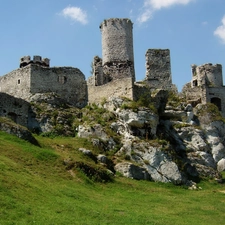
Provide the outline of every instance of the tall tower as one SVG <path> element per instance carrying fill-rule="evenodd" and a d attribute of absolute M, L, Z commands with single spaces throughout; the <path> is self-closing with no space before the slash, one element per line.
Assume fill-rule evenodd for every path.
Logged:
<path fill-rule="evenodd" d="M 103 73 L 108 80 L 107 82 L 111 81 L 111 80 L 131 77 L 131 78 L 135 79 L 134 65 L 133 42 L 133 35 L 132 31 L 133 27 L 131 20 L 123 18 L 122 19 L 116 18 L 110 18 L 112 19 L 105 20 L 101 23 L 100 27 L 102 35 L 102 59 Z"/>
<path fill-rule="evenodd" d="M 169 89 L 173 87 L 171 75 L 170 51 L 169 49 L 148 49 L 145 56 L 146 56 L 146 77 L 145 79 L 149 86 L 149 87 L 154 88 L 165 89 Z"/>

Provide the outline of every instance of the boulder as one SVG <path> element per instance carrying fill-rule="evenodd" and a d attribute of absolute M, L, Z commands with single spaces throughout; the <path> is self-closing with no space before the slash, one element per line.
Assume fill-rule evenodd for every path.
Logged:
<path fill-rule="evenodd" d="M 100 124 L 96 124 L 93 126 L 79 125 L 78 128 L 78 137 L 85 138 L 93 137 L 97 137 L 101 139 L 106 141 L 107 139 L 108 141 L 108 136 L 105 132 Z"/>
<path fill-rule="evenodd" d="M 118 112 L 118 116 L 120 120 L 124 125 L 124 127 L 128 127 L 127 128 L 131 134 L 134 134 L 134 136 L 146 136 L 147 133 L 149 136 L 150 137 L 155 137 L 156 135 L 157 127 L 159 120 L 159 119 L 158 115 L 152 112 L 151 110 L 147 109 L 142 109 L 144 110 L 139 110 L 136 112 L 135 112 L 131 110 L 122 110 Z"/>
<path fill-rule="evenodd" d="M 85 155 L 89 156 L 93 156 L 93 154 L 91 150 L 88 150 L 84 148 L 79 148 L 78 150 L 84 154 Z"/>
<path fill-rule="evenodd" d="M 97 160 L 102 163 L 107 164 L 108 160 L 108 158 L 104 155 L 100 154 L 97 156 Z"/>
<path fill-rule="evenodd" d="M 143 159 L 144 165 L 144 166 L 154 181 L 165 182 L 171 182 L 175 184 L 180 184 L 182 181 L 182 177 L 177 165 L 173 162 L 171 158 L 157 147 L 150 147 L 147 149 L 142 149 L 138 151 L 138 155 Z"/>
<path fill-rule="evenodd" d="M 0 130 L 5 131 L 6 133 L 14 135 L 31 143 L 35 145 L 39 146 L 39 145 L 38 141 L 34 138 L 31 132 L 26 128 L 22 126 L 15 123 L 9 119 L 7 118 L 0 118 Z"/>
<path fill-rule="evenodd" d="M 217 164 L 217 168 L 218 172 L 220 172 L 225 171 L 225 158 L 222 158 Z"/>
<path fill-rule="evenodd" d="M 141 180 L 150 180 L 150 176 L 146 170 L 146 169 L 143 168 L 133 164 L 129 162 L 123 162 L 115 165 L 115 168 L 114 166 L 115 171 L 120 172 L 123 176 L 134 179 Z"/>

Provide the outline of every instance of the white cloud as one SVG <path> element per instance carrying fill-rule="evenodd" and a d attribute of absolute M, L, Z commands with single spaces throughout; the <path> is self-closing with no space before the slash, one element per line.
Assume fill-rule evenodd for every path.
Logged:
<path fill-rule="evenodd" d="M 189 3 L 194 0 L 145 0 L 144 3 L 145 6 L 149 6 L 156 10 L 158 10 L 162 8 L 166 8 L 174 5 L 180 4 L 185 5 Z"/>
<path fill-rule="evenodd" d="M 151 9 L 145 9 L 143 13 L 140 15 L 139 16 L 137 20 L 139 23 L 143 23 L 148 21 L 152 16 L 153 12 Z"/>
<path fill-rule="evenodd" d="M 61 13 L 61 15 L 62 15 L 66 18 L 68 18 L 75 22 L 79 22 L 83 24 L 87 24 L 88 22 L 87 16 L 86 12 L 81 9 L 82 8 L 69 6 L 65 8 L 64 8 Z"/>
<path fill-rule="evenodd" d="M 220 38 L 225 45 L 225 14 L 222 20 L 222 25 L 216 28 L 215 32 L 214 30 L 214 35 Z"/>
<path fill-rule="evenodd" d="M 139 15 L 138 20 L 139 23 L 143 23 L 149 20 L 152 16 L 154 12 L 163 8 L 167 8 L 172 6 L 175 5 L 186 5 L 195 0 L 144 0 L 144 4 L 143 9 L 141 14 Z"/>

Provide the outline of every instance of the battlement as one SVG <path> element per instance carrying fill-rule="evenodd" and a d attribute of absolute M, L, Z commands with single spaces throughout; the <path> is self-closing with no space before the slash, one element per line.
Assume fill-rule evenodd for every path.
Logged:
<path fill-rule="evenodd" d="M 36 56 L 38 55 L 34 56 L 33 55 L 33 59 L 32 61 L 30 56 L 25 56 L 20 58 L 20 68 L 24 67 L 30 64 L 34 64 L 39 65 L 46 67 L 49 67 L 50 65 L 50 59 L 46 58 L 41 59 L 43 58 L 40 56 Z"/>
<path fill-rule="evenodd" d="M 116 25 L 116 24 L 120 25 L 125 24 L 123 25 L 127 24 L 133 26 L 133 24 L 131 20 L 127 18 L 109 18 L 111 19 L 104 20 L 100 25 L 100 29 L 102 29 L 105 27 L 103 26 L 112 25 Z"/>

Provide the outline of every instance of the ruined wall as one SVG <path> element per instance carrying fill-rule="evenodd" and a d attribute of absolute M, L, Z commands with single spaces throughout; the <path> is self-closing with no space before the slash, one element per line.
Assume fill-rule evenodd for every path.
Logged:
<path fill-rule="evenodd" d="M 127 19 L 112 18 L 112 19 L 105 20 L 101 23 L 100 27 L 102 35 L 102 59 L 103 73 L 108 77 L 106 78 L 110 81 L 114 79 L 118 79 L 127 77 L 131 77 L 135 79 L 134 65 L 133 44 L 133 35 L 132 31 L 133 27 L 131 20 Z"/>
<path fill-rule="evenodd" d="M 27 66 L 13 71 L 4 76 L 0 77 L 0 92 L 3 92 L 18 98 L 26 99 L 29 97 L 30 89 L 30 83 L 31 83 L 30 79 L 31 67 L 29 66 Z"/>
<path fill-rule="evenodd" d="M 15 122 L 23 126 L 27 127 L 28 123 L 28 115 L 30 107 L 30 104 L 24 100 L 22 99 L 16 98 L 12 96 L 5 93 L 0 93 L 0 116 L 2 117 L 6 117 L 11 119 Z"/>
<path fill-rule="evenodd" d="M 214 65 L 210 63 L 206 63 L 208 64 L 199 65 L 201 66 L 192 65 L 192 87 L 196 86 L 200 86 L 205 85 L 209 87 L 221 87 L 223 86 L 222 69 L 222 65 L 220 64 L 216 64 Z"/>
<path fill-rule="evenodd" d="M 30 93 L 32 94 L 39 93 L 43 93 L 54 92 L 64 99 L 69 103 L 77 107 L 84 107 L 87 103 L 87 87 L 84 74 L 80 70 L 76 68 L 68 67 L 55 67 L 49 68 L 43 67 L 36 65 L 28 65 L 31 69 L 31 84 Z"/>
<path fill-rule="evenodd" d="M 145 56 L 146 58 L 146 76 L 145 81 L 148 83 L 149 87 L 159 89 L 167 89 L 174 88 L 174 85 L 172 85 L 171 71 L 170 54 L 170 50 L 168 49 L 148 49 Z"/>
<path fill-rule="evenodd" d="M 88 84 L 97 86 L 102 85 L 108 82 L 107 77 L 108 76 L 105 76 L 103 72 L 102 59 L 100 57 L 96 56 L 95 56 L 93 61 L 92 64 L 92 74 L 93 74 L 88 80 Z"/>
<path fill-rule="evenodd" d="M 222 87 L 211 87 L 207 88 L 207 92 L 206 99 L 207 97 L 207 102 L 210 102 L 216 104 L 224 117 L 225 117 L 225 88 L 224 86 Z M 215 99 L 216 101 L 216 102 L 214 101 Z M 219 102 L 217 101 L 218 99 L 219 101 Z"/>
<path fill-rule="evenodd" d="M 124 78 L 122 79 L 113 81 L 101 86 L 96 86 L 88 85 L 88 102 L 91 103 L 101 103 L 103 99 L 107 99 L 110 97 L 122 97 L 120 96 L 126 97 L 132 100 L 133 100 L 134 97 L 133 92 L 134 87 L 133 86 L 134 84 L 132 78 Z"/>
<path fill-rule="evenodd" d="M 182 90 L 182 94 L 186 97 L 186 100 L 193 103 L 204 103 L 202 104 L 208 103 L 212 103 L 216 105 L 217 105 L 223 116 L 225 116 L 225 87 L 223 86 L 222 67 L 219 63 L 214 65 L 210 63 L 209 63 L 198 66 L 196 65 L 192 65 L 192 78 L 191 82 L 185 85 Z M 199 102 L 199 98 L 201 101 Z"/>
<path fill-rule="evenodd" d="M 87 103 L 87 87 L 84 74 L 78 69 L 70 67 L 60 67 L 50 68 L 41 66 L 37 64 L 28 64 L 28 65 L 19 69 L 15 70 L 8 74 L 0 78 L 0 92 L 3 92 L 18 98 L 21 98 L 28 101 L 32 94 L 54 92 L 69 103 L 77 107 L 84 107 Z"/>
<path fill-rule="evenodd" d="M 185 84 L 182 90 L 182 96 L 188 101 L 186 102 L 192 103 L 193 106 L 197 105 L 199 103 L 206 103 L 207 101 L 207 93 L 205 88 L 201 88 L 200 86 L 193 87 L 191 86 L 191 82 L 190 82 L 186 84 Z"/>

